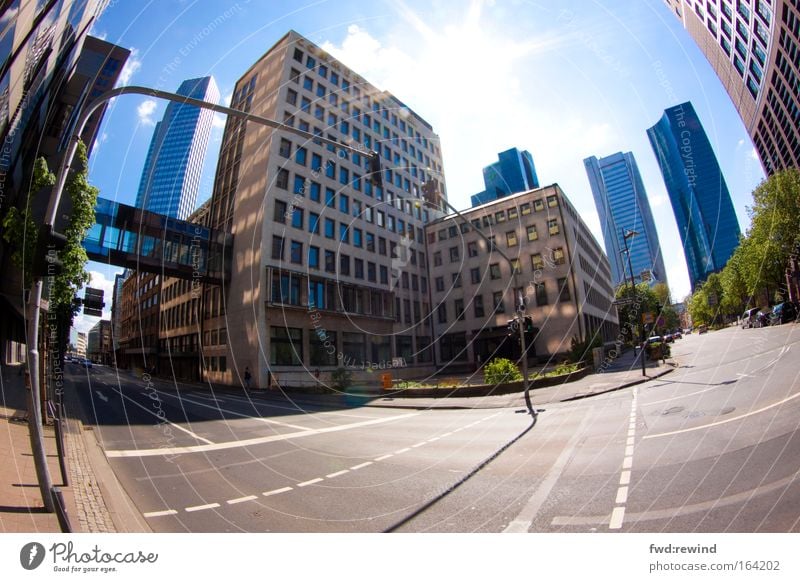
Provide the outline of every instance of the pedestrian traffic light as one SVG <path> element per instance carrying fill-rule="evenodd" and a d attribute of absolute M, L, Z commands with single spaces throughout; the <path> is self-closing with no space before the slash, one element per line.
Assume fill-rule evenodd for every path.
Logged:
<path fill-rule="evenodd" d="M 380 152 L 374 151 L 369 153 L 369 163 L 370 180 L 374 187 L 382 187 L 381 159 Z"/>

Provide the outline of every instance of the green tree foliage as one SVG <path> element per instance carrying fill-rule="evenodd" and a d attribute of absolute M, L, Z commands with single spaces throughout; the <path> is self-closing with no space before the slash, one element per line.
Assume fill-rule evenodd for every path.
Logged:
<path fill-rule="evenodd" d="M 88 168 L 86 146 L 79 141 L 73 162 L 74 171 L 67 180 L 65 191 L 72 205 L 72 212 L 64 233 L 67 239 L 66 246 L 59 256 L 64 266 L 62 273 L 55 277 L 51 297 L 51 301 L 64 308 L 72 309 L 73 300 L 77 292 L 82 286 L 90 281 L 89 273 L 84 270 L 88 258 L 82 243 L 88 232 L 95 222 L 95 211 L 99 190 L 88 183 Z"/>
<path fill-rule="evenodd" d="M 484 367 L 484 383 L 494 385 L 518 381 L 521 381 L 523 378 L 517 366 L 510 360 L 503 358 L 495 358 Z"/>
<path fill-rule="evenodd" d="M 656 318 L 660 312 L 660 303 L 658 297 L 648 283 L 642 282 L 632 289 L 630 285 L 621 284 L 616 291 L 616 299 L 632 299 L 631 303 L 625 304 L 618 307 L 618 312 L 621 331 L 628 341 L 638 344 L 640 336 L 642 323 L 642 314 L 651 312 Z"/>
<path fill-rule="evenodd" d="M 23 280 L 26 288 L 30 288 L 33 280 L 33 263 L 37 252 L 38 226 L 32 216 L 32 202 L 37 193 L 43 189 L 52 187 L 55 183 L 55 177 L 49 170 L 46 160 L 42 156 L 34 162 L 33 174 L 29 189 L 26 195 L 25 206 L 22 210 L 13 206 L 9 208 L 2 221 L 4 240 L 14 247 L 11 256 L 13 264 L 23 272 Z"/>
<path fill-rule="evenodd" d="M 598 335 L 594 335 L 594 336 L 583 341 L 580 341 L 577 336 L 574 336 L 571 341 L 571 345 L 569 355 L 569 359 L 572 363 L 579 364 L 591 359 L 593 349 L 602 346 L 602 338 Z"/>

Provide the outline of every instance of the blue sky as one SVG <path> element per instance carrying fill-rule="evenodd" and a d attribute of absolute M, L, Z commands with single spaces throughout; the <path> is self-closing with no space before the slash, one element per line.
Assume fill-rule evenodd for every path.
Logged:
<path fill-rule="evenodd" d="M 713 70 L 662 0 L 570 0 L 549 3 L 524 0 L 442 1 L 393 0 L 292 2 L 268 0 L 154 0 L 147 3 L 111 2 L 92 33 L 134 51 L 125 70 L 125 83 L 174 91 L 184 79 L 213 74 L 223 96 L 229 97 L 237 78 L 291 28 L 323 47 L 380 89 L 389 90 L 429 122 L 441 137 L 448 194 L 452 204 L 466 209 L 471 195 L 483 189 L 481 169 L 496 160 L 497 153 L 514 146 L 532 152 L 541 184 L 559 183 L 601 243 L 603 238 L 582 160 L 590 155 L 605 156 L 618 151 L 632 151 L 640 168 L 653 211 L 674 298 L 680 300 L 691 290 L 673 212 L 645 130 L 656 123 L 666 108 L 688 100 L 693 102 L 719 159 L 743 231 L 749 226 L 746 208 L 751 202 L 751 191 L 765 177 L 743 125 Z M 129 95 L 116 100 L 106 113 L 100 140 L 90 162 L 90 179 L 106 197 L 133 204 L 153 125 L 163 114 L 167 104 Z M 210 197 L 224 118 L 216 119 L 198 200 Z M 93 285 L 110 290 L 115 268 L 92 263 Z M 80 318 L 75 325 L 82 330 L 93 325 L 97 318 Z"/>

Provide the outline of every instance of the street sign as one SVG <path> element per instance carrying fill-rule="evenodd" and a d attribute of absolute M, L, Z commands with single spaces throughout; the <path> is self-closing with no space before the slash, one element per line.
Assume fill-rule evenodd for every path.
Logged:
<path fill-rule="evenodd" d="M 644 324 L 652 324 L 654 321 L 654 316 L 651 312 L 646 312 L 642 314 L 642 320 Z"/>

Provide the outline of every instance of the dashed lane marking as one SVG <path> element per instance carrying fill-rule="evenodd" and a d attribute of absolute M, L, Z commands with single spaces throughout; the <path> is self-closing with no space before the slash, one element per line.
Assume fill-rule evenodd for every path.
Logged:
<path fill-rule="evenodd" d="M 351 471 L 355 471 L 370 465 L 373 464 L 373 461 L 370 461 L 357 465 L 350 468 Z"/>
<path fill-rule="evenodd" d="M 241 497 L 236 499 L 228 500 L 226 502 L 227 504 L 232 505 L 250 501 L 258 499 L 258 496 L 254 495 L 248 495 L 250 496 Z"/>
<path fill-rule="evenodd" d="M 297 487 L 304 487 L 323 481 L 323 478 L 315 478 L 310 480 L 302 482 L 297 484 Z"/>
<path fill-rule="evenodd" d="M 294 488 L 290 486 L 289 486 L 281 488 L 265 492 L 261 494 L 266 497 L 279 494 L 285 492 L 290 491 Z"/>
<path fill-rule="evenodd" d="M 337 477 L 347 473 L 351 470 L 345 469 L 340 471 L 326 475 L 326 478 L 329 479 Z"/>
<path fill-rule="evenodd" d="M 156 511 L 143 513 L 143 516 L 147 518 L 159 517 L 173 515 L 179 513 L 175 510 L 171 509 L 170 510 Z"/>
<path fill-rule="evenodd" d="M 205 510 L 212 509 L 220 507 L 220 503 L 211 503 L 197 506 L 187 507 L 185 509 L 186 512 L 195 512 Z"/>

